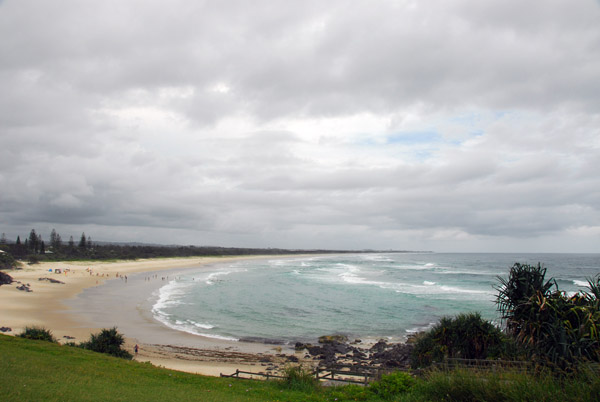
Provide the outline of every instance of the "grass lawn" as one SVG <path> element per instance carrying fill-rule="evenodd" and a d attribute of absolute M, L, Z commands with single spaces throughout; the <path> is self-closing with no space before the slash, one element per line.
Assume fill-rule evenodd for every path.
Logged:
<path fill-rule="evenodd" d="M 124 360 L 72 347 L 0 335 L 0 400 L 5 401 L 190 401 L 303 401 L 312 398 L 310 394 L 283 389 L 279 384 L 254 381 L 234 380 L 201 376 L 154 367 L 150 364 Z M 315 400 L 323 400 L 320 395 L 314 395 Z"/>
<path fill-rule="evenodd" d="M 172 401 L 310 401 L 314 402 L 337 401 L 381 401 L 376 390 L 392 392 L 386 400 L 403 401 L 435 401 L 439 400 L 466 401 L 600 401 L 600 379 L 595 371 L 576 378 L 559 379 L 549 374 L 535 376 L 507 371 L 487 373 L 459 370 L 451 372 L 432 372 L 424 379 L 410 379 L 411 386 L 398 392 L 398 382 L 387 383 L 383 380 L 378 384 L 368 388 L 358 386 L 332 387 L 308 386 L 304 383 L 298 388 L 291 389 L 282 382 L 239 380 L 209 377 L 155 367 L 149 364 L 121 359 L 77 348 L 39 341 L 0 335 L 0 401 Z"/>

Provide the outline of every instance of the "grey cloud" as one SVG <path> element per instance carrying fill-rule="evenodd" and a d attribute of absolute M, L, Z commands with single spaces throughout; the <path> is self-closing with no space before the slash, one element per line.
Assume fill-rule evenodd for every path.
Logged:
<path fill-rule="evenodd" d="M 457 244 L 454 235 L 475 238 L 472 244 L 493 246 L 500 238 L 512 246 L 529 238 L 564 239 L 570 228 L 599 226 L 600 187 L 599 182 L 600 30 L 597 25 L 600 9 L 597 2 L 534 1 L 488 4 L 463 1 L 415 2 L 319 2 L 223 1 L 193 2 L 123 1 L 46 3 L 23 0 L 0 2 L 0 87 L 0 219 L 7 233 L 40 224 L 40 230 L 54 225 L 77 234 L 79 227 L 90 227 L 108 239 L 120 234 L 124 239 L 231 245 L 300 247 L 403 247 Z M 324 132 L 293 128 L 292 120 L 344 119 L 359 113 L 389 119 L 389 124 L 367 132 L 341 124 Z M 398 131 L 436 132 L 443 141 L 393 144 L 377 141 Z M 478 114 L 486 115 L 470 124 L 445 125 L 451 118 Z"/>

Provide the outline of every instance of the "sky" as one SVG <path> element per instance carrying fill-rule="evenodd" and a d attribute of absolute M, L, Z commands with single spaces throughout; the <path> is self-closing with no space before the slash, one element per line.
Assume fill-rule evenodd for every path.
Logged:
<path fill-rule="evenodd" d="M 0 6 L 0 231 L 12 240 L 34 229 L 47 240 L 53 227 L 65 239 L 85 233 L 94 240 L 131 241 L 168 244 L 295 248 L 429 250 L 441 252 L 600 252 L 600 0 L 467 1 L 463 0 L 248 1 L 146 0 L 2 0 Z"/>

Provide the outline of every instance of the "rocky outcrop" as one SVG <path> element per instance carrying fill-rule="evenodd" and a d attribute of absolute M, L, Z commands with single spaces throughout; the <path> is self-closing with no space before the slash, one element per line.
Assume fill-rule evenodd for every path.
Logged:
<path fill-rule="evenodd" d="M 12 277 L 9 275 L 3 272 L 0 272 L 0 285 L 11 284 L 13 281 Z"/>
<path fill-rule="evenodd" d="M 388 343 L 384 340 L 381 340 L 370 348 L 361 348 L 355 345 L 360 344 L 356 341 L 352 344 L 334 341 L 315 346 L 310 344 L 296 343 L 295 348 L 298 351 L 306 349 L 309 356 L 316 360 L 320 360 L 322 365 L 328 366 L 338 364 L 346 364 L 378 366 L 388 368 L 408 368 L 410 365 L 410 357 L 413 347 L 412 345 L 400 343 Z"/>
<path fill-rule="evenodd" d="M 394 344 L 392 345 L 388 345 L 384 348 L 380 347 L 379 350 L 371 355 L 372 363 L 376 364 L 380 364 L 384 367 L 397 368 L 406 367 L 410 366 L 410 357 L 413 347 L 412 345 L 404 344 Z"/>

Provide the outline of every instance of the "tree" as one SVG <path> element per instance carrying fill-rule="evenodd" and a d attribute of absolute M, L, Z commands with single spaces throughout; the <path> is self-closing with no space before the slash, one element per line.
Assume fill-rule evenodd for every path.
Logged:
<path fill-rule="evenodd" d="M 74 241 L 73 236 L 70 236 L 68 243 L 69 248 L 72 249 L 74 248 Z"/>
<path fill-rule="evenodd" d="M 45 254 L 45 245 L 43 241 L 41 241 L 40 244 L 40 254 Z"/>
<path fill-rule="evenodd" d="M 32 229 L 29 236 L 28 241 L 28 246 L 30 250 L 34 253 L 36 253 L 38 249 L 39 244 L 38 243 L 38 236 L 36 233 L 35 229 Z"/>
<path fill-rule="evenodd" d="M 88 236 L 87 241 L 87 248 L 90 249 L 92 248 L 92 241 L 91 237 Z"/>
<path fill-rule="evenodd" d="M 85 233 L 82 233 L 78 246 L 79 247 L 83 249 L 87 248 L 86 247 L 86 238 Z"/>
<path fill-rule="evenodd" d="M 20 236 L 18 236 L 16 240 L 16 245 L 21 245 L 21 243 Z"/>
<path fill-rule="evenodd" d="M 514 335 L 518 336 L 523 334 L 523 328 L 531 312 L 529 301 L 536 295 L 547 297 L 552 293 L 552 287 L 556 286 L 556 282 L 552 280 L 545 281 L 546 269 L 539 263 L 535 266 L 524 264 L 516 263 L 510 268 L 509 277 L 506 281 L 503 277 L 497 277 L 501 285 L 495 288 L 499 292 L 496 301 L 501 317 L 505 321 L 508 331 Z"/>
<path fill-rule="evenodd" d="M 0 237 L 0 243 L 1 245 L 5 245 L 7 244 L 7 240 L 6 235 L 7 234 L 3 233 L 2 234 Z"/>
<path fill-rule="evenodd" d="M 580 292 L 572 296 L 568 296 L 559 290 L 554 279 L 545 280 L 546 271 L 540 264 L 533 266 L 517 263 L 511 268 L 508 279 L 499 278 L 497 305 L 508 330 L 520 344 L 526 347 L 531 357 L 535 360 L 563 370 L 575 370 L 580 360 L 600 361 L 600 302 L 598 298 L 600 279 L 600 275 L 588 280 L 590 292 Z"/>
<path fill-rule="evenodd" d="M 55 250 L 58 250 L 62 245 L 62 240 L 60 234 L 57 233 L 55 229 L 52 229 L 50 236 L 50 243 L 51 247 Z"/>

